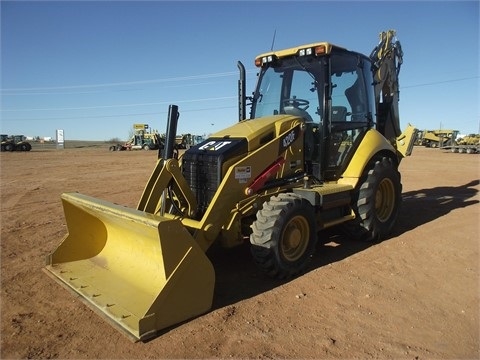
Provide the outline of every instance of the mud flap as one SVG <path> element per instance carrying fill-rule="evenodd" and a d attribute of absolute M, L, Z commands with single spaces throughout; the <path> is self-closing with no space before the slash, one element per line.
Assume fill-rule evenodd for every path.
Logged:
<path fill-rule="evenodd" d="M 47 257 L 46 272 L 63 285 L 77 293 L 94 310 L 104 316 L 127 335 L 135 340 L 143 340 L 155 336 L 158 331 L 206 312 L 211 308 L 215 281 L 214 269 L 210 261 L 181 222 L 154 215 L 76 193 L 67 193 L 62 195 L 62 200 L 69 233 L 55 251 Z"/>

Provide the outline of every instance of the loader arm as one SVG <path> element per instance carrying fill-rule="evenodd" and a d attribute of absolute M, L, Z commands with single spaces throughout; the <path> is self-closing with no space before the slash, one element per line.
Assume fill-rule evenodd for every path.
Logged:
<path fill-rule="evenodd" d="M 137 207 L 138 210 L 144 211 L 153 214 L 165 212 L 160 208 L 166 204 L 160 200 L 169 186 L 174 186 L 176 194 L 183 197 L 176 200 L 180 203 L 186 203 L 186 215 L 192 217 L 196 211 L 197 203 L 193 193 L 192 192 L 181 173 L 179 165 L 177 160 L 173 158 L 169 159 L 162 159 L 158 160 L 153 172 L 147 184 Z"/>

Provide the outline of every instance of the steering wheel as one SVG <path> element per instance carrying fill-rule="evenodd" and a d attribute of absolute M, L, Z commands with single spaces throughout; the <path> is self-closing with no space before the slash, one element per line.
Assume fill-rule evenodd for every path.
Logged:
<path fill-rule="evenodd" d="M 293 97 L 295 98 L 291 98 L 285 99 L 283 101 L 284 106 L 292 106 L 299 109 L 303 110 L 307 110 L 309 107 L 309 101 L 304 99 L 300 99 Z"/>

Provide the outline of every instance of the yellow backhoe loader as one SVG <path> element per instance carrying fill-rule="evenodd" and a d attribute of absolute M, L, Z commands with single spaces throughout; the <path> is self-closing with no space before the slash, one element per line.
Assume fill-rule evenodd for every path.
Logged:
<path fill-rule="evenodd" d="M 410 154 L 417 130 L 410 125 L 401 134 L 398 111 L 398 75 L 402 61 L 402 50 L 393 30 L 380 33 L 380 41 L 369 57 L 323 41 L 260 55 L 254 59 L 259 72 L 257 85 L 252 97 L 245 96 L 245 67 L 239 62 L 239 121 L 185 151 L 181 159 L 173 156 L 179 112 L 175 104 L 169 107 L 165 145 L 135 210 L 77 193 L 66 193 L 61 195 L 69 234 L 47 258 L 46 273 L 76 293 L 93 309 L 134 340 L 143 340 L 156 336 L 159 331 L 210 311 L 216 274 L 205 252 L 215 241 L 229 248 L 250 240 L 253 259 L 264 272 L 272 277 L 287 278 L 301 274 L 306 269 L 322 230 L 339 225 L 344 226 L 353 236 L 365 239 L 383 239 L 389 234 L 396 220 L 401 200 L 401 185 L 398 167 L 402 158 Z M 247 100 L 250 106 L 248 119 L 246 115 Z"/>

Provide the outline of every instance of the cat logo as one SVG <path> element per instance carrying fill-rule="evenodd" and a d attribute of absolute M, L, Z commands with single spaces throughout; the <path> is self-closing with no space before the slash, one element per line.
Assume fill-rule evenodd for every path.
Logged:
<path fill-rule="evenodd" d="M 232 142 L 230 141 L 210 141 L 199 147 L 199 150 L 213 151 L 217 151 L 223 147 L 230 144 Z"/>

